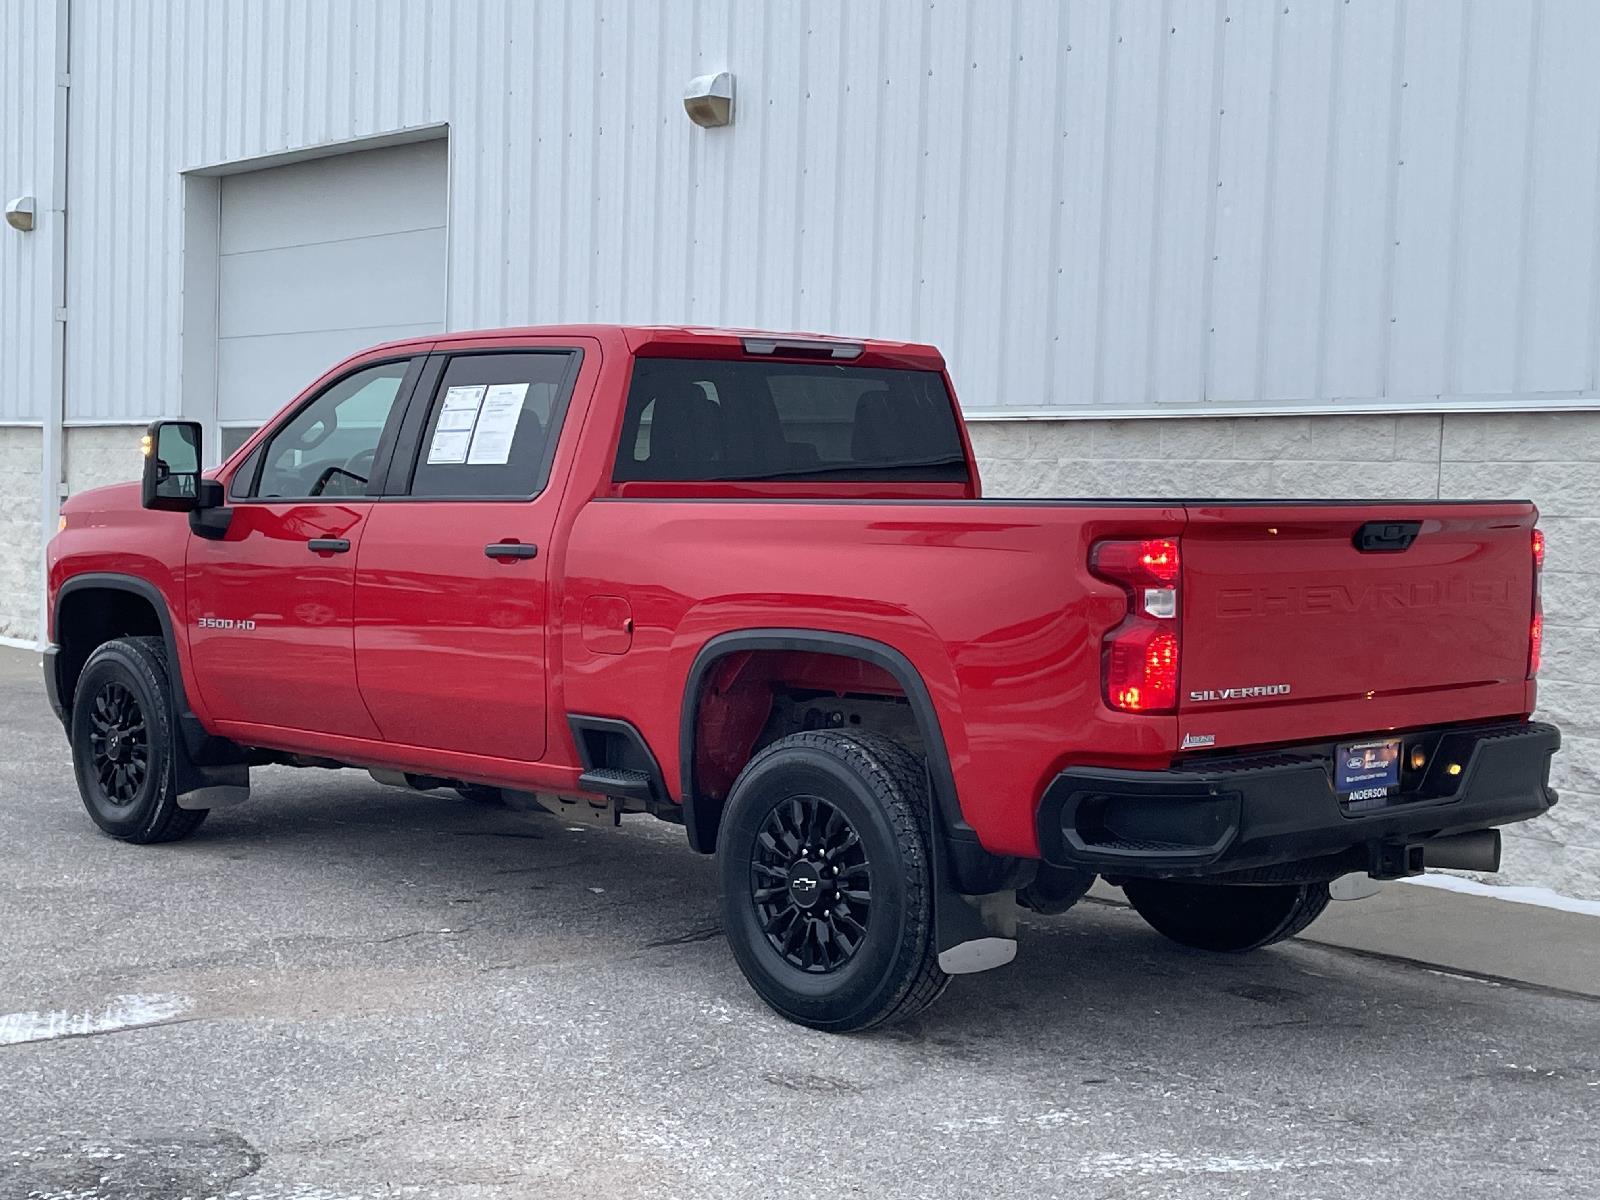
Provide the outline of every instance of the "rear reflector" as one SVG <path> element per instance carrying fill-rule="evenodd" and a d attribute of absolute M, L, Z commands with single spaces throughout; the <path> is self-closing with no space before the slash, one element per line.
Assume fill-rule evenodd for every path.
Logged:
<path fill-rule="evenodd" d="M 1102 654 L 1102 683 L 1105 702 L 1115 710 L 1142 713 L 1172 712 L 1177 707 L 1180 648 L 1178 630 L 1180 563 L 1177 539 L 1105 540 L 1091 547 L 1090 568 L 1096 576 L 1123 585 L 1127 595 L 1126 618 L 1104 638 Z"/>

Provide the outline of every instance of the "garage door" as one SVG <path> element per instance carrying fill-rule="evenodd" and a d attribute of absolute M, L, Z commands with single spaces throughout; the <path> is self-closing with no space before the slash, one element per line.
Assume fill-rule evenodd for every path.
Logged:
<path fill-rule="evenodd" d="M 378 342 L 441 331 L 444 326 L 447 171 L 445 141 L 431 141 L 343 155 L 229 176 L 221 184 L 218 338 L 218 415 L 227 452 L 332 364 L 351 352 Z"/>

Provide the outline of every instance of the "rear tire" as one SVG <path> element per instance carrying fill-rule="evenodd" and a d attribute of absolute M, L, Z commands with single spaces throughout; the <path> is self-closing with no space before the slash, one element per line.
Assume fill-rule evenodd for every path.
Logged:
<path fill-rule="evenodd" d="M 1171 940 L 1188 947 L 1219 952 L 1239 953 L 1259 949 L 1299 934 L 1325 910 L 1330 900 L 1327 882 L 1266 886 L 1223 885 L 1178 881 L 1127 880 L 1121 885 L 1131 905 L 1150 926 Z"/>
<path fill-rule="evenodd" d="M 90 655 L 76 685 L 72 709 L 71 740 L 76 778 L 86 811 L 99 828 L 113 837 L 140 845 L 172 841 L 188 836 L 202 824 L 210 811 L 178 808 L 175 787 L 176 728 L 164 641 L 153 637 L 130 637 L 105 642 Z"/>
<path fill-rule="evenodd" d="M 795 734 L 768 745 L 747 764 L 732 788 L 717 841 L 723 922 L 735 958 L 752 987 L 776 1012 L 796 1023 L 831 1032 L 856 1031 L 912 1017 L 937 999 L 949 981 L 938 964 L 935 940 L 929 804 L 922 761 L 883 735 L 818 731 Z"/>

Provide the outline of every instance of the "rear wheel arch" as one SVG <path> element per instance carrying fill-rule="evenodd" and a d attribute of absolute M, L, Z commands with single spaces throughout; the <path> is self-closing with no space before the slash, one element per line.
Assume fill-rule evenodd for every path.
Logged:
<path fill-rule="evenodd" d="M 935 706 L 923 677 L 902 651 L 873 639 L 835 632 L 790 628 L 761 628 L 724 633 L 709 640 L 697 654 L 687 678 L 680 718 L 680 789 L 690 846 L 703 853 L 714 853 L 724 799 L 701 794 L 696 776 L 696 758 L 699 745 L 702 703 L 715 666 L 732 655 L 763 651 L 783 651 L 851 659 L 876 667 L 893 679 L 911 708 L 921 739 L 929 778 L 935 834 L 972 837 L 970 828 L 962 818 L 949 757 Z"/>

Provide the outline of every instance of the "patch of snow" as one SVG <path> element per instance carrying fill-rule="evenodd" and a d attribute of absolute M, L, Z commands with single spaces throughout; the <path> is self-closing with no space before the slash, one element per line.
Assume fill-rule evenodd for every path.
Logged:
<path fill-rule="evenodd" d="M 1165 1151 L 1130 1153 L 1105 1152 L 1085 1157 L 1078 1164 L 1076 1173 L 1090 1178 L 1111 1179 L 1132 1176 L 1272 1173 L 1310 1168 L 1382 1165 L 1389 1160 L 1379 1158 L 1328 1156 L 1269 1158 L 1256 1155 L 1186 1155 Z"/>
<path fill-rule="evenodd" d="M 1436 888 L 1463 894 L 1498 899 L 1514 903 L 1533 905 L 1587 916 L 1600 916 L 1600 900 L 1587 900 L 1569 897 L 1543 887 L 1491 885 L 1453 875 L 1427 874 L 1403 879 L 1402 883 Z"/>
<path fill-rule="evenodd" d="M 728 1024 L 734 1022 L 734 1017 L 730 1005 L 725 999 L 718 997 L 714 1001 L 708 1002 L 702 1001 L 699 1006 L 701 1014 L 721 1024 Z"/>
<path fill-rule="evenodd" d="M 1493 987 L 1502 987 L 1501 983 L 1497 981 L 1440 969 L 1427 968 L 1427 973 L 1442 977 Z"/>
<path fill-rule="evenodd" d="M 373 1200 L 372 1193 L 357 1193 L 298 1183 L 265 1191 L 214 1193 L 206 1194 L 198 1200 Z M 30 1200 L 112 1200 L 125 1194 L 119 1188 L 115 1193 L 104 1191 L 98 1185 L 85 1189 L 66 1189 L 54 1191 L 32 1191 L 28 1193 Z M 418 1195 L 418 1189 L 403 1188 L 398 1191 L 389 1191 L 388 1195 Z M 195 1200 L 185 1195 L 181 1200 Z"/>
<path fill-rule="evenodd" d="M 142 1027 L 167 1022 L 189 1010 L 193 1003 L 185 996 L 127 994 L 114 997 L 102 1008 L 75 1011 L 23 1012 L 0 1014 L 0 1046 L 42 1041 Z"/>
<path fill-rule="evenodd" d="M 1004 1126 L 1028 1127 L 1046 1129 L 1068 1126 L 1082 1126 L 1090 1123 L 1091 1118 L 1085 1114 L 1061 1110 L 1048 1110 L 1040 1113 L 1009 1116 L 991 1115 L 951 1120 L 939 1123 L 937 1127 L 942 1132 L 964 1132 L 982 1130 L 996 1130 Z"/>

